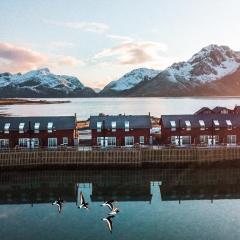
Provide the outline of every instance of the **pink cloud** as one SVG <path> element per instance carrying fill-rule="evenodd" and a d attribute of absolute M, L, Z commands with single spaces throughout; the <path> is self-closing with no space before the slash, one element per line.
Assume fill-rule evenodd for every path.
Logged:
<path fill-rule="evenodd" d="M 43 66 L 47 64 L 48 58 L 46 55 L 32 50 L 28 48 L 8 43 L 1 43 L 0 41 L 0 70 L 1 72 L 6 71 L 15 73 L 16 72 L 20 72 L 32 70 Z"/>

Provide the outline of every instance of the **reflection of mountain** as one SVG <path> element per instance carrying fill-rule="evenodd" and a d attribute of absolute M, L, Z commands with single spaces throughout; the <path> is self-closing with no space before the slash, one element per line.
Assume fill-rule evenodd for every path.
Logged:
<path fill-rule="evenodd" d="M 0 178 L 0 204 L 25 204 L 50 203 L 60 196 L 67 202 L 76 202 L 76 183 L 81 183 L 79 187 L 91 188 L 92 192 L 91 197 L 91 201 L 102 201 L 108 199 L 115 199 L 119 201 L 143 201 L 150 202 L 152 198 L 151 191 L 151 182 L 162 182 L 160 188 L 162 201 L 168 201 L 202 199 L 240 199 L 240 169 L 234 168 L 219 169 L 197 169 L 193 170 L 189 169 L 157 169 L 135 170 L 124 171 L 118 170 L 111 171 L 107 170 L 95 171 L 91 170 L 73 171 L 63 171 L 29 172 L 22 172 L 18 173 L 12 172 L 2 172 Z"/>

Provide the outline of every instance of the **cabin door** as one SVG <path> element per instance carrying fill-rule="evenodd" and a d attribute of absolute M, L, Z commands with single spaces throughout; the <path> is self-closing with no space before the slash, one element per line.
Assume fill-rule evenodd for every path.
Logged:
<path fill-rule="evenodd" d="M 208 145 L 215 145 L 216 144 L 216 140 L 215 136 L 211 137 L 213 136 L 209 136 L 208 139 Z"/>
<path fill-rule="evenodd" d="M 105 147 L 108 147 L 108 137 L 105 137 Z"/>

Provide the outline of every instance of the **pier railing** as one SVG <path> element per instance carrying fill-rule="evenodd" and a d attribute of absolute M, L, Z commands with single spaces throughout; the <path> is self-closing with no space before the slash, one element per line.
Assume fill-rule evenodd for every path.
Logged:
<path fill-rule="evenodd" d="M 36 168 L 53 166 L 51 167 L 64 167 L 71 166 L 69 167 L 100 166 L 128 166 L 137 167 L 147 165 L 154 165 L 171 163 L 172 164 L 197 163 L 209 163 L 223 161 L 240 160 L 240 147 L 229 147 L 225 146 L 207 147 L 199 147 L 177 148 L 154 146 L 150 146 L 148 147 L 122 148 L 105 148 L 73 147 L 49 148 L 27 149 L 6 149 L 0 151 L 0 168 Z"/>

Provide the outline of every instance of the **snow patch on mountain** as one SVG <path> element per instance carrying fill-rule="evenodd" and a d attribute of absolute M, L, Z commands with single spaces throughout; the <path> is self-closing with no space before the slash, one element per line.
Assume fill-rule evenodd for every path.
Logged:
<path fill-rule="evenodd" d="M 160 73 L 160 70 L 149 69 L 145 68 L 140 68 L 138 69 L 132 70 L 132 71 L 126 74 L 119 79 L 115 81 L 110 82 L 104 89 L 104 90 L 109 89 L 117 91 L 121 91 L 133 88 L 135 86 L 144 80 L 149 80 L 153 78 Z"/>

